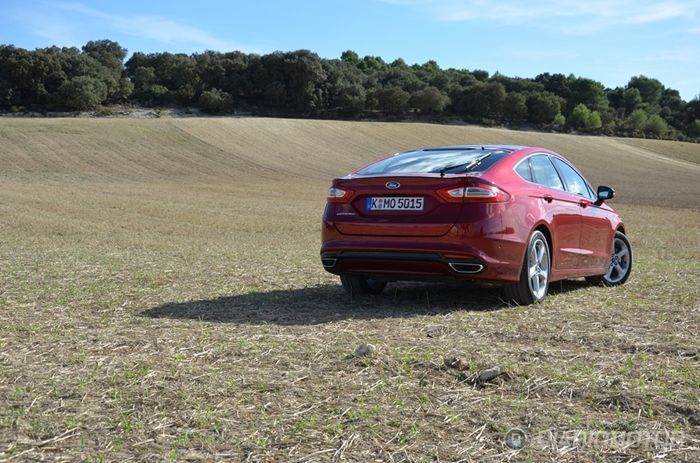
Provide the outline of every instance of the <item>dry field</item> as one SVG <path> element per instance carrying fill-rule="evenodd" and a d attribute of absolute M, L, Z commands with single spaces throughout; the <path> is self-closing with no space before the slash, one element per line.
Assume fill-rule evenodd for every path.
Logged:
<path fill-rule="evenodd" d="M 699 461 L 700 451 L 700 145 L 417 124 L 214 118 L 27 120 L 1 118 L 0 131 L 0 461 L 526 461 Z M 565 153 L 595 183 L 612 184 L 619 193 L 613 205 L 621 211 L 637 256 L 632 278 L 625 286 L 607 290 L 576 281 L 556 284 L 545 303 L 525 308 L 505 305 L 499 292 L 466 285 L 400 283 L 376 298 L 349 300 L 334 277 L 324 272 L 318 258 L 320 218 L 329 179 L 386 154 L 411 147 L 459 142 L 498 142 L 543 145 Z M 512 451 L 503 440 L 510 428 L 522 428 L 531 440 L 523 450 Z M 480 370 L 501 364 L 508 374 L 478 386 L 471 380 Z M 359 359 L 352 354 L 359 343 L 372 343 L 375 352 Z M 462 370 L 444 366 L 446 357 L 459 357 Z"/>

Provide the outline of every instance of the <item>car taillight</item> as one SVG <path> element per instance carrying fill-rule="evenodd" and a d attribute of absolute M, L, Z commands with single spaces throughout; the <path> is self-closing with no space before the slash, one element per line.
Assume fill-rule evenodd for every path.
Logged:
<path fill-rule="evenodd" d="M 328 191 L 327 199 L 329 203 L 345 203 L 349 201 L 353 194 L 351 190 L 334 187 L 330 187 Z"/>
<path fill-rule="evenodd" d="M 509 198 L 509 194 L 495 186 L 487 185 L 470 185 L 462 187 L 452 187 L 439 190 L 436 192 L 441 198 L 447 202 L 459 203 L 460 202 L 506 202 Z"/>

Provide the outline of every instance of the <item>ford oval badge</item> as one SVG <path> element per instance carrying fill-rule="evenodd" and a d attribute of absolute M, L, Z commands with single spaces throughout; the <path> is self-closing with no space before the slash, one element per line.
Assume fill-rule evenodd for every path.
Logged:
<path fill-rule="evenodd" d="M 396 189 L 400 187 L 400 183 L 395 181 L 390 181 L 385 184 L 386 188 L 391 189 Z"/>

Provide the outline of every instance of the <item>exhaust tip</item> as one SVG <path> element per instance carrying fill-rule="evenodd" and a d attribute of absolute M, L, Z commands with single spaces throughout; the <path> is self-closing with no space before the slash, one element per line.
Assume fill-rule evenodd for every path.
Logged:
<path fill-rule="evenodd" d="M 449 265 L 455 272 L 460 273 L 477 273 L 481 272 L 484 268 L 483 264 L 473 263 L 463 263 L 459 262 L 457 263 L 449 263 Z"/>
<path fill-rule="evenodd" d="M 335 266 L 337 261 L 337 259 L 335 258 L 322 258 L 321 260 L 324 268 L 331 268 Z"/>

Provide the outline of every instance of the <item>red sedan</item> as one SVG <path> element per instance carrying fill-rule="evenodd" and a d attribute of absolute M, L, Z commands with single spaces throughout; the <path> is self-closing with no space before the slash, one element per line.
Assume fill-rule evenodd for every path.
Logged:
<path fill-rule="evenodd" d="M 340 276 L 343 286 L 351 293 L 378 294 L 392 280 L 478 280 L 505 284 L 506 297 L 519 304 L 539 303 L 546 295 L 550 282 L 568 278 L 586 277 L 590 282 L 609 286 L 622 284 L 628 279 L 632 266 L 632 250 L 621 219 L 605 202 L 613 197 L 614 189 L 603 185 L 595 191 L 575 167 L 559 154 L 543 148 L 501 145 L 461 145 L 418 149 L 396 154 L 332 181 L 323 218 L 321 258 L 325 270 Z"/>

